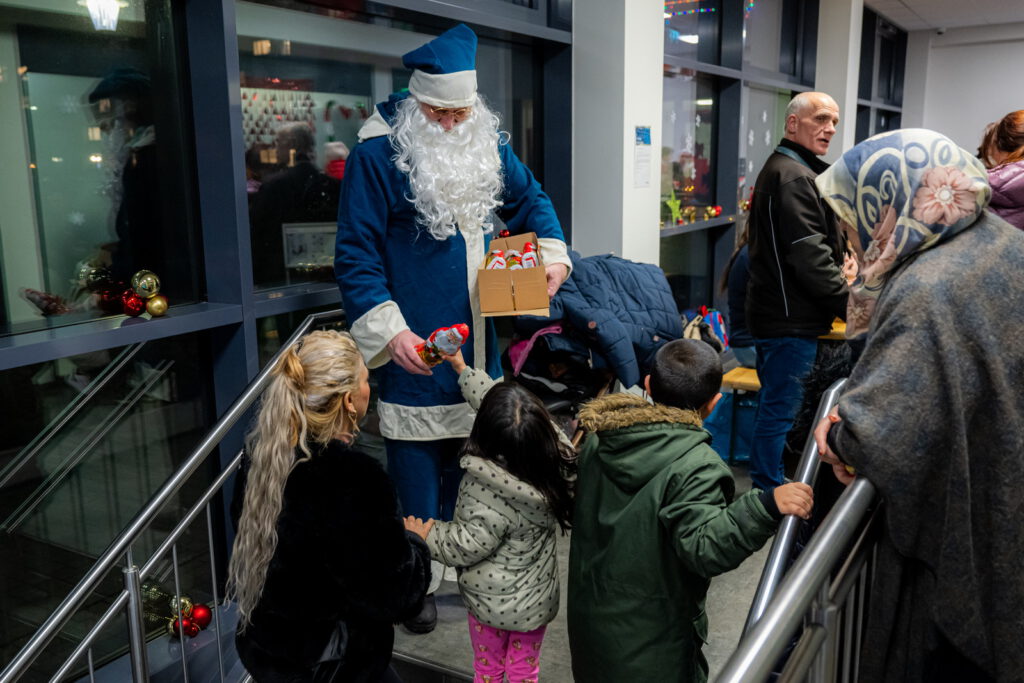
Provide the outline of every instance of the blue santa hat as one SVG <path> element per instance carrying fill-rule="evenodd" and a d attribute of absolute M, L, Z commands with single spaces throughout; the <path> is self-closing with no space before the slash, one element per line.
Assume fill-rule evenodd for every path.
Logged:
<path fill-rule="evenodd" d="M 414 69 L 409 84 L 409 92 L 420 101 L 435 107 L 448 108 L 459 108 L 473 105 L 476 99 L 477 85 L 475 65 L 477 37 L 473 31 L 463 24 L 459 24 L 426 44 L 404 55 L 403 62 L 407 68 Z"/>

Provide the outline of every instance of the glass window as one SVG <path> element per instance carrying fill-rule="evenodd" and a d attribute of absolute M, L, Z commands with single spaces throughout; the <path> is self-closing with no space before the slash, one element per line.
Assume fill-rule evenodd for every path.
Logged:
<path fill-rule="evenodd" d="M 427 27 L 392 17 L 351 12 L 337 13 L 281 0 L 260 3 L 240 2 L 236 4 L 242 91 L 242 106 L 255 286 L 264 289 L 311 281 L 332 281 L 338 197 L 346 156 L 356 144 L 359 129 L 373 113 L 375 104 L 408 85 L 410 72 L 402 66 L 401 55 L 431 39 L 447 27 Z M 534 133 L 540 62 L 533 48 L 480 36 L 477 57 L 479 91 L 501 118 L 502 129 L 510 132 L 513 149 L 527 165 L 539 170 L 539 141 Z"/>
<path fill-rule="evenodd" d="M 709 77 L 697 75 L 691 70 L 667 69 L 664 74 L 663 97 L 663 136 L 661 155 L 661 222 L 663 227 L 703 220 L 705 209 L 715 204 L 714 141 L 715 94 L 714 81 Z"/>
<path fill-rule="evenodd" d="M 771 71 L 778 71 L 780 62 L 781 35 L 783 28 L 783 0 L 748 0 L 744 5 L 743 40 L 743 63 Z"/>
<path fill-rule="evenodd" d="M 20 559 L 0 563 L 0 580 L 9 599 L 0 611 L 0 658 L 7 662 L 54 609 L 125 526 L 199 443 L 212 423 L 206 334 L 200 333 L 96 352 L 0 371 L 0 519 L 0 556 Z M 206 531 L 186 535 L 178 546 L 183 590 L 197 600 L 207 600 L 210 589 Z M 213 478 L 201 468 L 165 509 L 164 522 L 132 548 L 140 565 Z M 108 603 L 98 600 L 87 604 L 75 619 L 83 631 L 101 615 Z M 94 654 L 98 663 L 117 654 L 124 643 L 122 623 L 118 639 L 100 641 Z M 124 586 L 117 567 L 99 590 L 101 597 L 116 595 Z M 60 663 L 77 641 L 59 639 L 48 651 L 48 659 Z M 147 624 L 160 633 L 166 621 Z"/>
<path fill-rule="evenodd" d="M 670 285 L 679 311 L 693 311 L 703 305 L 712 306 L 712 290 L 713 286 L 712 257 L 709 248 L 710 230 L 698 230 L 697 231 L 669 236 L 662 239 L 660 245 L 660 264 Z"/>
<path fill-rule="evenodd" d="M 665 28 L 664 51 L 669 55 L 698 60 L 710 63 L 717 63 L 718 39 L 718 31 L 720 12 L 720 0 L 666 0 L 664 7 Z"/>
<path fill-rule="evenodd" d="M 757 175 L 783 136 L 785 128 L 785 110 L 791 98 L 791 93 L 749 86 L 744 86 L 741 93 L 741 111 L 739 153 L 738 204 L 742 213 L 747 210 Z"/>
<path fill-rule="evenodd" d="M 173 50 L 181 23 L 169 0 L 121 4 L 116 23 L 102 24 L 98 17 L 91 21 L 84 2 L 47 3 L 48 11 L 32 9 L 33 3 L 0 1 L 0 158 L 5 159 L 0 184 L 0 260 L 0 334 L 82 321 L 123 311 L 118 296 L 127 288 L 134 273 L 144 268 L 156 272 L 172 305 L 201 299 L 201 270 L 190 200 L 194 173 L 188 155 L 189 100 L 181 76 L 180 55 Z"/>

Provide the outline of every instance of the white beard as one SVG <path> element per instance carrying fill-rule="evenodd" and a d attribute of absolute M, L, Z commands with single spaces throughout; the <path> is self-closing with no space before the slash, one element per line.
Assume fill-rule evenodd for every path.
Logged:
<path fill-rule="evenodd" d="M 446 133 L 439 123 L 429 120 L 421 110 L 419 101 L 410 96 L 398 105 L 397 115 L 388 137 L 396 153 L 393 160 L 397 168 L 408 175 L 418 222 L 437 240 L 444 240 L 454 235 L 458 229 L 490 231 L 493 226 L 487 220 L 491 212 L 501 204 L 502 183 L 497 116 L 478 97 L 469 116 Z"/>

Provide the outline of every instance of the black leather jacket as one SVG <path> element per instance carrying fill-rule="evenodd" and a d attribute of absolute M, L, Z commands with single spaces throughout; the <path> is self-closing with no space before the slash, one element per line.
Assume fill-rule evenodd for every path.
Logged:
<path fill-rule="evenodd" d="M 828 332 L 835 317 L 846 318 L 847 287 L 841 273 L 842 256 L 835 215 L 818 194 L 813 179 L 829 166 L 800 145 L 784 139 L 780 145 L 796 152 L 803 162 L 777 151 L 770 156 L 757 178 L 751 207 L 749 234 L 750 275 L 746 301 L 747 327 L 755 338 L 786 337 L 815 337 Z"/>

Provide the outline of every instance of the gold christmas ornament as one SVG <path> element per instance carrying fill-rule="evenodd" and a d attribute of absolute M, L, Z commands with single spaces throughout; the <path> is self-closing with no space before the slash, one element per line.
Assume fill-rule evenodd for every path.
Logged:
<path fill-rule="evenodd" d="M 189 596 L 182 596 L 179 598 L 171 597 L 169 602 L 172 615 L 177 616 L 178 607 L 180 603 L 180 610 L 182 618 L 190 616 L 193 608 L 193 602 Z"/>
<path fill-rule="evenodd" d="M 162 316 L 167 312 L 169 304 L 165 296 L 157 294 L 153 296 L 146 301 L 146 311 L 153 317 L 158 317 Z"/>
<path fill-rule="evenodd" d="M 131 281 L 131 285 L 136 294 L 142 298 L 147 299 L 156 295 L 159 291 L 160 285 L 160 281 L 156 274 L 148 270 L 140 270 L 133 275 Z"/>

